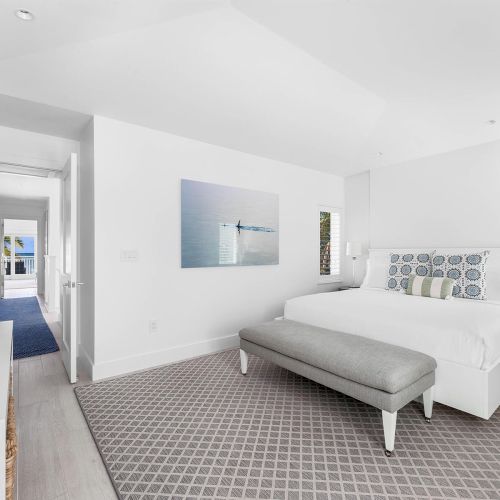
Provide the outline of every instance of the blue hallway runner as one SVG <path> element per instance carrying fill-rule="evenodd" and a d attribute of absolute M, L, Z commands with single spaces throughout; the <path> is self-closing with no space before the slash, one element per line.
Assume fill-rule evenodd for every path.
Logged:
<path fill-rule="evenodd" d="M 0 299 L 0 321 L 14 320 L 13 334 L 14 352 L 14 359 L 29 357 L 59 351 L 57 343 L 42 314 L 38 301 L 36 297 L 25 297 L 27 298 Z"/>

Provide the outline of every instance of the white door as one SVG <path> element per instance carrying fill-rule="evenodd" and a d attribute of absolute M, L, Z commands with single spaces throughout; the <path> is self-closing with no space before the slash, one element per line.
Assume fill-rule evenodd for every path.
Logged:
<path fill-rule="evenodd" d="M 62 255 L 60 283 L 61 289 L 62 337 L 62 358 L 71 383 L 75 383 L 77 379 L 77 349 L 78 301 L 79 285 L 77 273 L 79 268 L 78 263 L 77 241 L 78 229 L 78 205 L 77 192 L 78 170 L 77 155 L 72 153 L 62 173 L 61 189 L 62 225 L 61 229 L 62 239 Z"/>
<path fill-rule="evenodd" d="M 0 299 L 4 298 L 5 268 L 4 243 L 4 219 L 0 219 Z"/>

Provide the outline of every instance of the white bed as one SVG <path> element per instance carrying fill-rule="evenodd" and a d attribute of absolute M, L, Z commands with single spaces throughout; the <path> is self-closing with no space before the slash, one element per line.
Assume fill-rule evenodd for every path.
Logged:
<path fill-rule="evenodd" d="M 385 290 L 389 253 L 394 250 L 370 250 L 369 270 L 361 289 L 304 296 L 286 301 L 284 318 L 325 328 L 363 336 L 416 350 L 433 356 L 439 362 L 436 374 L 435 400 L 447 405 L 483 418 L 488 419 L 500 404 L 500 249 L 492 249 L 487 269 L 488 300 L 484 301 L 465 299 L 443 300 L 412 296 Z M 465 252 L 473 249 L 438 249 L 451 252 Z M 406 253 L 415 249 L 397 250 Z"/>

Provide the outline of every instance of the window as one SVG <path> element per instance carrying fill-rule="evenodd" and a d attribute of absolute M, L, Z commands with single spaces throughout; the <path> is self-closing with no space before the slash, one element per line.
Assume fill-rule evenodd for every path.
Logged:
<path fill-rule="evenodd" d="M 323 207 L 320 207 L 319 212 L 319 268 L 321 281 L 327 281 L 340 280 L 341 256 L 340 247 L 341 249 L 341 213 L 339 209 Z"/>
<path fill-rule="evenodd" d="M 5 235 L 3 248 L 4 262 L 4 275 L 15 278 L 24 275 L 36 275 L 36 267 L 35 236 Z"/>

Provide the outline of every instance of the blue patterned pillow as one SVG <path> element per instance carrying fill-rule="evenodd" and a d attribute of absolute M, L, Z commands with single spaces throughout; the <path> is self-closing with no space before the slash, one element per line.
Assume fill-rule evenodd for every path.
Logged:
<path fill-rule="evenodd" d="M 453 296 L 457 297 L 480 300 L 486 300 L 486 265 L 489 254 L 489 251 L 467 254 L 444 254 L 434 253 L 432 260 L 432 277 L 447 277 L 455 280 L 455 285 L 453 291 Z"/>
<path fill-rule="evenodd" d="M 411 253 L 403 254 L 391 253 L 386 289 L 393 291 L 398 291 L 402 289 L 406 290 L 410 274 L 414 274 L 422 277 L 431 276 L 431 254 L 427 253 Z"/>

